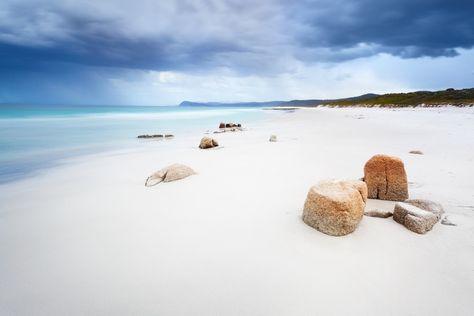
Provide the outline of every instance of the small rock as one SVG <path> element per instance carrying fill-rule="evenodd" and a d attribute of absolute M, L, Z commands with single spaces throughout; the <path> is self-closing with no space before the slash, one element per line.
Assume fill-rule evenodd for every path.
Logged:
<path fill-rule="evenodd" d="M 269 139 L 270 142 L 276 142 L 277 140 L 277 136 L 275 135 L 271 135 Z"/>
<path fill-rule="evenodd" d="M 221 129 L 226 127 L 226 124 L 222 122 L 219 124 L 219 128 Z"/>
<path fill-rule="evenodd" d="M 441 205 L 432 201 L 424 200 L 407 200 L 405 203 L 401 202 L 396 203 L 393 215 L 393 219 L 407 228 L 412 231 L 420 234 L 424 234 L 432 229 L 434 225 L 438 222 L 443 212 Z"/>
<path fill-rule="evenodd" d="M 456 226 L 458 225 L 452 222 L 448 219 L 448 216 L 446 216 L 442 219 L 441 224 L 451 226 Z"/>
<path fill-rule="evenodd" d="M 167 134 L 166 133 L 165 138 L 172 138 L 175 136 L 171 134 Z"/>
<path fill-rule="evenodd" d="M 364 213 L 365 216 L 383 218 L 387 218 L 392 216 L 393 214 L 393 213 L 389 211 L 377 210 L 371 210 L 369 211 L 364 212 Z"/>
<path fill-rule="evenodd" d="M 413 150 L 408 152 L 411 154 L 423 155 L 423 152 L 419 150 Z"/>
<path fill-rule="evenodd" d="M 158 171 L 154 173 L 149 177 L 147 179 L 145 183 L 147 187 L 153 186 L 161 182 L 168 182 L 182 179 L 195 174 L 195 171 L 189 167 L 181 164 L 173 164 Z"/>
<path fill-rule="evenodd" d="M 365 198 L 363 192 L 368 192 L 361 187 L 366 187 L 365 183 L 357 181 L 322 181 L 310 188 L 304 205 L 303 216 L 303 221 L 308 225 L 328 235 L 337 236 L 347 235 L 356 229 L 363 216 L 365 205 Z"/>
<path fill-rule="evenodd" d="M 219 146 L 217 141 L 215 139 L 208 137 L 203 137 L 200 142 L 199 148 L 204 149 L 212 148 L 215 147 Z"/>
<path fill-rule="evenodd" d="M 364 165 L 364 181 L 366 182 L 368 189 L 368 198 L 397 201 L 405 201 L 408 197 L 408 185 L 406 172 L 402 160 L 396 157 L 384 155 L 375 155 Z"/>

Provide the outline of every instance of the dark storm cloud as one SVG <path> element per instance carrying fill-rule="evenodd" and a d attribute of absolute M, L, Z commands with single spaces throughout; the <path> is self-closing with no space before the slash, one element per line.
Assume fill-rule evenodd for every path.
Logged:
<path fill-rule="evenodd" d="M 360 43 L 365 43 L 377 46 L 377 51 L 385 52 L 407 58 L 411 58 L 423 56 L 456 56 L 456 48 L 471 48 L 474 43 L 474 2 L 470 0 L 456 0 L 452 1 L 440 0 L 388 0 L 384 1 L 372 0 L 346 1 L 333 0 L 329 1 L 306 1 L 293 7 L 296 23 L 300 23 L 303 31 L 297 36 L 305 47 L 329 47 L 334 50 L 355 46 Z"/>
<path fill-rule="evenodd" d="M 406 58 L 426 56 L 455 56 L 458 48 L 471 48 L 474 43 L 474 1 L 452 1 L 428 0 L 411 1 L 403 0 L 394 1 L 364 0 L 359 1 L 330 0 L 288 2 L 276 0 L 258 1 L 146 1 L 58 1 L 6 0 L 0 4 L 0 68 L 21 70 L 36 69 L 54 69 L 54 63 L 68 63 L 91 66 L 138 69 L 171 70 L 213 69 L 217 67 L 226 67 L 238 72 L 268 73 L 290 71 L 285 64 L 288 59 L 295 58 L 305 62 L 334 62 L 368 56 L 383 52 Z"/>

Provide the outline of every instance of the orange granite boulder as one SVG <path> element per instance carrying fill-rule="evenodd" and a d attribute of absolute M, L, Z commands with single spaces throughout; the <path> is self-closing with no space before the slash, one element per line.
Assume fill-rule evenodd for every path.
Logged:
<path fill-rule="evenodd" d="M 365 202 L 367 198 L 367 192 L 365 183 L 361 181 L 322 181 L 309 189 L 303 212 L 303 221 L 308 225 L 326 234 L 334 236 L 342 236 L 351 233 L 356 229 L 364 214 Z"/>
<path fill-rule="evenodd" d="M 402 160 L 396 157 L 385 155 L 375 155 L 365 164 L 364 171 L 364 180 L 367 185 L 368 191 L 368 197 L 372 199 L 376 199 L 398 201 L 405 201 L 408 197 L 408 186 L 407 177 L 403 162 Z"/>

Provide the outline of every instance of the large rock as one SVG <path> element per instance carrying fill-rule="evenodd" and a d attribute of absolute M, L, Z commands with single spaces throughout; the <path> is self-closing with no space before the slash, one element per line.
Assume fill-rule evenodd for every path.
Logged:
<path fill-rule="evenodd" d="M 219 146 L 217 141 L 215 139 L 208 137 L 203 137 L 200 142 L 199 148 L 204 149 L 212 148 L 215 147 Z"/>
<path fill-rule="evenodd" d="M 153 186 L 161 182 L 168 182 L 182 179 L 195 174 L 195 171 L 189 167 L 181 164 L 173 164 L 158 171 L 154 173 L 146 179 L 145 186 Z"/>
<path fill-rule="evenodd" d="M 393 215 L 393 219 L 397 222 L 403 225 L 410 230 L 419 234 L 423 234 L 431 230 L 436 223 L 440 220 L 442 215 L 444 212 L 442 207 L 440 204 L 427 200 L 408 200 L 403 203 L 402 202 L 396 203 Z"/>
<path fill-rule="evenodd" d="M 328 235 L 337 236 L 347 235 L 356 229 L 364 214 L 365 203 L 367 196 L 367 191 L 365 183 L 361 181 L 323 181 L 310 188 L 304 207 L 303 214 L 303 221 L 308 225 Z"/>
<path fill-rule="evenodd" d="M 364 181 L 366 182 L 368 190 L 368 198 L 397 201 L 405 201 L 408 197 L 408 185 L 406 172 L 402 160 L 396 157 L 384 155 L 375 155 L 365 164 L 364 171 Z"/>

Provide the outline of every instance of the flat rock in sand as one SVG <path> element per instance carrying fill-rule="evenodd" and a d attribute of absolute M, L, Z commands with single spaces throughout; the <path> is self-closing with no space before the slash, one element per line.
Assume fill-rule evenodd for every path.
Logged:
<path fill-rule="evenodd" d="M 158 171 L 154 173 L 146 179 L 145 186 L 150 187 L 148 186 L 153 186 L 161 182 L 169 182 L 182 179 L 195 174 L 195 171 L 191 168 L 187 166 L 180 164 L 173 164 Z"/>
<path fill-rule="evenodd" d="M 410 230 L 419 234 L 424 234 L 432 229 L 435 224 L 439 221 L 444 211 L 440 204 L 426 200 L 406 200 L 408 201 L 396 203 L 393 215 L 393 219 L 397 222 L 403 225 Z"/>
<path fill-rule="evenodd" d="M 365 216 L 383 218 L 387 218 L 392 216 L 393 214 L 393 213 L 389 211 L 377 210 L 368 210 L 370 211 L 365 211 L 364 214 Z"/>

